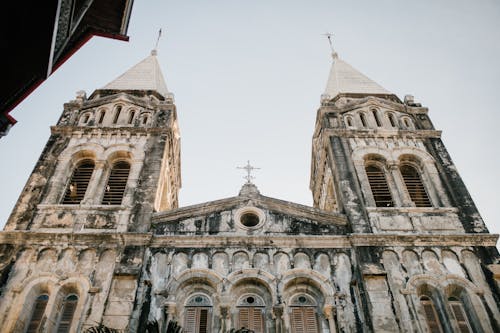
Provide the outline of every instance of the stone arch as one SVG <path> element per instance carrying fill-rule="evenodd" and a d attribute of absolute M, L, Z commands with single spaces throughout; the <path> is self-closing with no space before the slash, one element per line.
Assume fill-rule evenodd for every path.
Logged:
<path fill-rule="evenodd" d="M 57 249 L 49 247 L 40 250 L 37 255 L 36 264 L 37 270 L 43 272 L 53 272 L 54 269 L 58 260 L 58 253 Z"/>
<path fill-rule="evenodd" d="M 47 275 L 45 276 L 40 276 L 28 278 L 21 288 L 21 292 L 15 299 L 10 314 L 3 327 L 7 331 L 25 331 L 27 322 L 31 316 L 32 310 L 32 306 L 39 295 L 46 294 L 49 298 L 48 302 L 44 310 L 45 316 L 50 312 L 50 308 L 53 303 L 54 290 L 56 289 L 56 285 L 58 281 L 56 277 Z"/>
<path fill-rule="evenodd" d="M 444 268 L 441 263 L 437 254 L 434 250 L 430 249 L 426 249 L 422 251 L 421 255 L 423 266 L 427 272 L 430 272 L 437 275 L 441 275 L 446 274 Z"/>
<path fill-rule="evenodd" d="M 324 298 L 328 297 L 332 297 L 335 293 L 335 289 L 329 278 L 313 270 L 299 269 L 296 268 L 289 271 L 283 276 L 280 282 L 279 289 L 280 294 L 284 294 L 286 290 L 292 290 L 294 287 L 294 285 L 305 285 L 310 286 L 314 288 L 322 294 Z"/>
<path fill-rule="evenodd" d="M 198 268 L 201 269 L 208 269 L 209 267 L 209 258 L 207 254 L 203 252 L 197 252 L 193 254 L 191 267 L 194 269 Z"/>
<path fill-rule="evenodd" d="M 284 252 L 280 251 L 275 253 L 273 257 L 274 269 L 275 273 L 279 275 L 283 274 L 291 268 L 290 263 L 290 259 L 288 254 Z"/>
<path fill-rule="evenodd" d="M 189 255 L 184 252 L 176 252 L 173 256 L 171 264 L 172 266 L 172 275 L 177 276 L 187 269 L 188 269 L 189 259 Z"/>
<path fill-rule="evenodd" d="M 294 254 L 294 268 L 303 269 L 311 269 L 311 262 L 310 257 L 305 253 L 300 251 Z"/>
<path fill-rule="evenodd" d="M 212 267 L 216 272 L 222 276 L 224 276 L 228 274 L 230 269 L 229 264 L 229 258 L 228 254 L 222 251 L 217 251 L 219 252 L 215 252 L 212 256 Z"/>
<path fill-rule="evenodd" d="M 331 267 L 330 258 L 327 253 L 321 252 L 319 252 L 315 254 L 314 270 L 319 272 L 326 276 L 331 276 Z"/>
<path fill-rule="evenodd" d="M 253 268 L 260 269 L 265 271 L 269 271 L 270 269 L 269 265 L 270 263 L 269 256 L 267 253 L 263 252 L 256 252 L 253 257 Z"/>
<path fill-rule="evenodd" d="M 91 248 L 90 248 L 81 251 L 78 255 L 78 260 L 77 267 L 78 271 L 86 275 L 90 275 L 93 270 L 97 255 L 96 250 Z"/>
<path fill-rule="evenodd" d="M 421 274 L 422 272 L 422 268 L 420 264 L 420 257 L 415 251 L 406 249 L 402 252 L 401 256 L 402 262 L 405 269 L 408 273 L 410 275 Z"/>
<path fill-rule="evenodd" d="M 76 252 L 74 248 L 69 247 L 69 248 L 64 249 L 60 252 L 57 264 L 57 269 L 63 272 L 66 274 L 74 271 L 78 260 Z"/>
<path fill-rule="evenodd" d="M 246 269 L 250 268 L 250 261 L 248 253 L 244 251 L 238 251 L 233 254 L 232 259 L 232 271 L 238 271 L 236 270 Z"/>
<path fill-rule="evenodd" d="M 460 263 L 457 254 L 450 250 L 442 250 L 441 253 L 443 264 L 449 273 L 450 274 L 454 274 L 466 278 L 465 273 Z"/>
<path fill-rule="evenodd" d="M 172 294 L 176 301 L 180 301 L 184 304 L 185 299 L 189 293 L 199 289 L 197 286 L 202 286 L 206 292 L 210 295 L 216 294 L 222 287 L 223 277 L 214 271 L 207 269 L 189 269 L 184 271 L 175 279 L 171 279 L 165 288 L 170 296 Z"/>

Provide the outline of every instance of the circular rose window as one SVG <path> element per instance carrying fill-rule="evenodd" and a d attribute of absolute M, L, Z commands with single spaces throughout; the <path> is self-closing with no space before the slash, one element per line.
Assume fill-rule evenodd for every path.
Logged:
<path fill-rule="evenodd" d="M 265 220 L 265 215 L 263 211 L 255 207 L 249 207 L 244 207 L 237 210 L 235 214 L 235 220 L 240 228 L 249 230 L 254 229 L 261 227 Z"/>

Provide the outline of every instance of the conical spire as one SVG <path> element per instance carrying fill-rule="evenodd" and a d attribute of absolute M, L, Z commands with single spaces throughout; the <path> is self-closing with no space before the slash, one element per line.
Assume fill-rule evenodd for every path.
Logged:
<path fill-rule="evenodd" d="M 325 92 L 328 99 L 333 98 L 340 94 L 363 95 L 395 95 L 393 94 L 366 76 L 338 57 L 337 53 L 333 53 L 333 61 L 330 73 Z"/>
<path fill-rule="evenodd" d="M 149 90 L 156 91 L 164 97 L 168 97 L 169 93 L 156 56 L 157 52 L 153 50 L 150 55 L 101 89 L 106 90 Z"/>

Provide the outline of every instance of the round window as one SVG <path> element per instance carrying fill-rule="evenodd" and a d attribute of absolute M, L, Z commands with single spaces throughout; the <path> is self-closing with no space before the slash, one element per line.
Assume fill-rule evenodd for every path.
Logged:
<path fill-rule="evenodd" d="M 242 214 L 241 219 L 240 219 L 242 224 L 247 227 L 252 227 L 256 226 L 259 222 L 259 216 L 251 212 L 250 212 Z"/>
<path fill-rule="evenodd" d="M 262 226 L 265 220 L 265 214 L 262 210 L 255 207 L 247 206 L 248 207 L 243 207 L 237 210 L 235 214 L 234 218 L 240 228 L 248 230 L 252 229 L 256 229 Z"/>
<path fill-rule="evenodd" d="M 251 296 L 246 299 L 246 300 L 248 304 L 253 304 L 255 301 L 254 297 Z"/>

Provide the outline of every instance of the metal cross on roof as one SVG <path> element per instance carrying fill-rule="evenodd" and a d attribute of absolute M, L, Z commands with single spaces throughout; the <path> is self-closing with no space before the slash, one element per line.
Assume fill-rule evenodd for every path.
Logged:
<path fill-rule="evenodd" d="M 248 184 L 252 183 L 251 180 L 255 178 L 251 174 L 252 170 L 260 169 L 261 168 L 251 166 L 249 161 L 247 161 L 247 165 L 243 167 L 236 167 L 239 169 L 245 169 L 247 173 L 248 174 L 244 177 L 242 178 L 246 179 Z"/>

